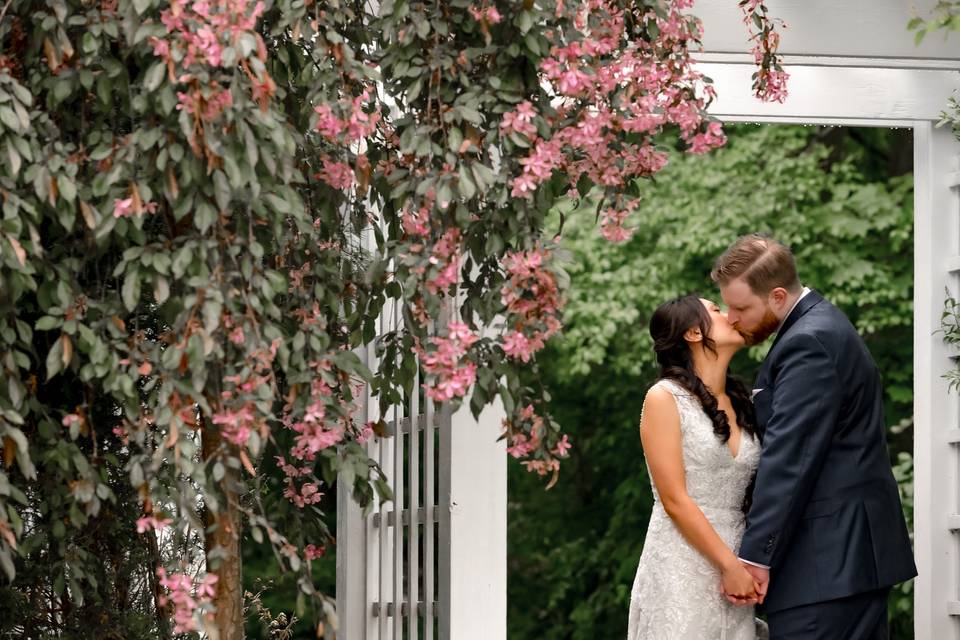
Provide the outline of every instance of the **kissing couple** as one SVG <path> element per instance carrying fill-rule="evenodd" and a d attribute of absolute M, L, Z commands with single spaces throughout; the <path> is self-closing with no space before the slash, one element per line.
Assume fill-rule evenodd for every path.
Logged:
<path fill-rule="evenodd" d="M 661 373 L 645 397 L 639 432 L 655 500 L 631 595 L 627 640 L 879 640 L 888 638 L 887 599 L 891 586 L 917 576 L 909 536 L 886 445 L 881 374 L 849 318 L 818 293 L 801 285 L 792 251 L 770 236 L 754 234 L 739 238 L 717 261 L 711 274 L 728 312 L 714 302 L 691 295 L 666 302 L 653 313 L 649 327 Z M 729 374 L 728 365 L 737 351 L 775 337 L 751 391 Z M 766 613 L 767 623 L 755 619 L 755 606 Z"/>

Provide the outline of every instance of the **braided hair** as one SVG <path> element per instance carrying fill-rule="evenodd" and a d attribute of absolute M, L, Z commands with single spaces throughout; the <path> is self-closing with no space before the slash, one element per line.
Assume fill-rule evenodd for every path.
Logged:
<path fill-rule="evenodd" d="M 653 339 L 657 362 L 660 366 L 659 378 L 673 380 L 699 400 L 704 412 L 711 421 L 714 433 L 720 442 L 726 445 L 730 438 L 731 432 L 727 414 L 719 407 L 717 399 L 695 372 L 691 349 L 684 336 L 689 329 L 699 329 L 702 336 L 704 348 L 716 354 L 715 343 L 709 337 L 711 322 L 710 316 L 697 295 L 690 294 L 666 302 L 656 309 L 650 321 L 650 333 Z M 726 390 L 742 431 L 753 437 L 758 437 L 758 430 L 752 401 L 744 383 L 728 372 L 726 378 Z M 744 512 L 748 510 L 753 487 L 752 480 L 744 502 Z"/>

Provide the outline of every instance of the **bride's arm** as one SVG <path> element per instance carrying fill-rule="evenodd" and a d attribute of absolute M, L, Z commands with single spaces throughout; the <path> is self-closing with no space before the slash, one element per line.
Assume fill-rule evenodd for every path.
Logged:
<path fill-rule="evenodd" d="M 724 574 L 724 583 L 743 586 L 747 574 L 739 559 L 720 537 L 697 505 L 689 496 L 686 489 L 679 413 L 674 398 L 667 390 L 655 387 L 648 392 L 644 404 L 640 427 L 640 435 L 648 466 L 663 507 L 680 532 L 692 546 Z"/>

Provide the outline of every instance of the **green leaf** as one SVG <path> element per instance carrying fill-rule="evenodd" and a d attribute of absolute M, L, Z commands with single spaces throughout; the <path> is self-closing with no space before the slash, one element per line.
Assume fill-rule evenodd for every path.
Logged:
<path fill-rule="evenodd" d="M 128 311 L 132 312 L 137 306 L 139 302 L 141 293 L 141 284 L 139 270 L 135 267 L 128 267 L 124 280 L 122 288 L 122 297 L 124 305 Z"/>
<path fill-rule="evenodd" d="M 232 192 L 230 185 L 226 176 L 223 171 L 217 170 L 213 173 L 214 190 L 216 203 L 220 211 L 226 211 L 230 203 Z"/>
<path fill-rule="evenodd" d="M 166 73 L 167 69 L 165 62 L 161 60 L 153 64 L 147 71 L 144 77 L 143 85 L 146 90 L 151 92 L 156 90 L 162 83 Z"/>
<path fill-rule="evenodd" d="M 60 195 L 64 197 L 69 202 L 74 202 L 76 198 L 77 192 L 76 184 L 74 182 L 71 178 L 62 174 L 57 179 L 57 183 L 60 190 Z"/>
<path fill-rule="evenodd" d="M 459 180 L 458 187 L 460 194 L 466 199 L 472 198 L 476 192 L 476 186 L 473 181 L 471 174 L 466 164 L 461 164 L 458 171 Z"/>
<path fill-rule="evenodd" d="M 19 120 L 13 110 L 9 107 L 3 104 L 0 108 L 0 121 L 9 129 L 18 133 L 22 132 Z"/>
<path fill-rule="evenodd" d="M 156 275 L 154 278 L 154 296 L 155 302 L 159 305 L 161 305 L 169 299 L 170 289 L 168 280 L 163 275 Z"/>
<path fill-rule="evenodd" d="M 217 213 L 216 209 L 206 201 L 202 201 L 196 208 L 194 216 L 194 222 L 197 228 L 203 233 L 207 232 L 217 220 Z"/>
<path fill-rule="evenodd" d="M 47 382 L 61 371 L 63 367 L 63 341 L 57 338 L 49 350 L 46 359 L 45 363 L 47 375 Z"/>

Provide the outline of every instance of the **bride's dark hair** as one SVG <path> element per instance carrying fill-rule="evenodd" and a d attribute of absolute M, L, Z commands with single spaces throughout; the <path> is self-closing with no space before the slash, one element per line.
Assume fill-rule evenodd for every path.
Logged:
<path fill-rule="evenodd" d="M 705 349 L 716 353 L 715 344 L 709 336 L 712 323 L 709 314 L 698 296 L 690 294 L 664 303 L 658 307 L 651 318 L 649 330 L 654 342 L 654 348 L 660 368 L 660 378 L 673 380 L 698 399 L 705 413 L 712 422 L 713 431 L 719 440 L 726 445 L 730 437 L 730 427 L 726 413 L 720 409 L 716 398 L 695 372 L 690 346 L 684 336 L 689 329 L 699 329 L 702 336 L 702 343 Z M 745 385 L 728 371 L 726 379 L 726 391 L 736 415 L 741 430 L 753 437 L 757 437 L 757 427 L 752 401 Z M 752 484 L 747 493 L 747 502 L 752 494 Z M 748 510 L 748 501 L 743 509 Z"/>

